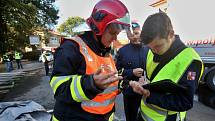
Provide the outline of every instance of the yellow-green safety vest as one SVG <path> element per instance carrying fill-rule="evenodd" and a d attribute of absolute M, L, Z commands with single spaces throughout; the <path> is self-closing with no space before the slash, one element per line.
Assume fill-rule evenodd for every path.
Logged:
<path fill-rule="evenodd" d="M 21 59 L 20 53 L 19 52 L 15 52 L 15 59 Z"/>
<path fill-rule="evenodd" d="M 150 83 L 157 82 L 159 81 L 168 79 L 172 81 L 177 84 L 181 77 L 185 72 L 191 63 L 195 60 L 200 62 L 201 64 L 201 73 L 199 79 L 199 81 L 203 72 L 203 65 L 202 61 L 199 56 L 193 48 L 187 48 L 182 51 L 173 59 L 164 66 L 157 74 L 154 78 Z M 182 121 L 185 119 L 186 111 L 185 112 L 181 112 L 171 111 L 152 104 L 148 104 L 146 103 L 144 97 L 141 101 L 141 114 L 142 118 L 146 121 L 165 121 L 167 117 L 167 115 L 170 115 L 177 114 L 177 120 L 175 121 Z M 154 56 L 151 50 L 150 49 L 147 55 L 146 68 L 147 76 L 150 78 L 153 72 L 159 63 L 154 62 L 153 59 Z"/>

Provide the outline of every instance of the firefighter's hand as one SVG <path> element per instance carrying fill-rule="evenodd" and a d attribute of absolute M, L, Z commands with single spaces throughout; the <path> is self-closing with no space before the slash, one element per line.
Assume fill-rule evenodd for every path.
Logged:
<path fill-rule="evenodd" d="M 143 97 L 148 97 L 150 95 L 150 91 L 146 89 L 145 89 L 141 86 L 143 85 L 138 82 L 134 81 L 130 81 L 129 84 L 132 88 L 134 92 L 135 92 L 139 94 L 145 96 Z"/>
<path fill-rule="evenodd" d="M 118 76 L 116 70 L 115 72 L 111 71 L 106 73 L 103 73 L 102 70 L 104 69 L 100 68 L 94 73 L 93 78 L 95 82 L 95 85 L 101 89 L 106 89 L 110 84 L 114 82 L 122 79 L 122 76 Z"/>
<path fill-rule="evenodd" d="M 143 73 L 143 69 L 141 68 L 137 68 L 133 69 L 133 74 L 138 77 L 141 77 Z"/>

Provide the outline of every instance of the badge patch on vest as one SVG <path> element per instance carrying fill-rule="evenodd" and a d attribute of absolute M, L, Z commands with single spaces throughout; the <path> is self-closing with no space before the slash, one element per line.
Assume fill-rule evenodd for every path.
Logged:
<path fill-rule="evenodd" d="M 187 80 L 195 80 L 196 76 L 196 72 L 189 71 L 187 75 Z"/>

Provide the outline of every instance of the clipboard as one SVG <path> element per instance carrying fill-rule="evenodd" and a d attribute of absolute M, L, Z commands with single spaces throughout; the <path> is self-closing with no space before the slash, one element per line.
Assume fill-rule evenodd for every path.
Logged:
<path fill-rule="evenodd" d="M 147 84 L 142 86 L 144 89 L 148 89 L 149 91 L 153 91 L 167 93 L 186 93 L 188 89 L 187 88 L 187 87 L 180 85 L 175 83 L 170 80 L 163 80 L 156 82 Z"/>

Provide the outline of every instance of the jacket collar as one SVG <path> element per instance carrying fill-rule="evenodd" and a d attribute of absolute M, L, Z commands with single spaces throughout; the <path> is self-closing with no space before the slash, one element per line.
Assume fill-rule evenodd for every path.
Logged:
<path fill-rule="evenodd" d="M 179 54 L 177 53 L 179 53 L 184 49 L 186 48 L 186 45 L 181 41 L 179 36 L 177 35 L 175 35 L 175 40 L 172 44 L 171 46 L 163 55 L 159 55 L 154 53 L 154 56 L 153 61 L 156 62 L 160 62 L 171 59 L 172 58 L 173 58 Z"/>
<path fill-rule="evenodd" d="M 93 32 L 90 31 L 84 32 L 84 34 L 78 36 L 81 37 L 86 44 L 90 47 L 91 50 L 92 48 L 93 52 L 94 52 L 98 55 L 101 56 L 105 56 L 109 55 L 111 48 L 112 47 L 108 48 L 103 48 L 105 47 L 101 44 L 100 40 L 101 42 L 101 38 L 98 37 L 98 39 L 99 41 L 96 40 L 94 35 Z"/>

